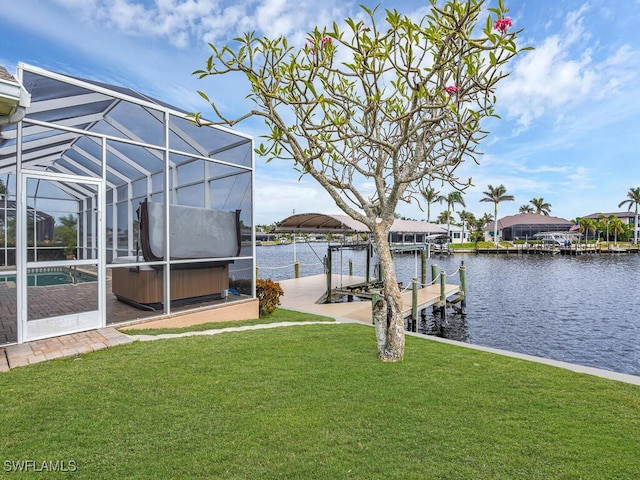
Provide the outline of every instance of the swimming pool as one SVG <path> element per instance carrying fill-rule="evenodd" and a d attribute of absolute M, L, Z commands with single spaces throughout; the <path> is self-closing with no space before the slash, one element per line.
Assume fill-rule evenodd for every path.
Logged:
<path fill-rule="evenodd" d="M 81 272 L 67 268 L 48 268 L 46 269 L 38 269 L 29 273 L 27 277 L 27 282 L 28 286 L 46 286 L 61 285 L 79 283 L 93 282 L 97 280 L 96 276 L 85 272 Z M 0 277 L 0 283 L 7 282 L 16 282 L 16 275 L 5 275 Z"/>

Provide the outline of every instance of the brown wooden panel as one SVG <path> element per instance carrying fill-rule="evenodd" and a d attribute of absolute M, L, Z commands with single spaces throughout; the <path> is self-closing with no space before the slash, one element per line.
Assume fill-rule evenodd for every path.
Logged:
<path fill-rule="evenodd" d="M 198 269 L 171 269 L 171 300 L 180 300 L 207 295 L 220 294 L 224 289 L 228 289 L 229 283 L 227 266 L 217 266 Z M 150 270 L 132 271 L 127 268 L 113 268 L 112 273 L 112 292 L 119 297 L 143 304 L 161 303 L 163 299 L 163 271 Z"/>

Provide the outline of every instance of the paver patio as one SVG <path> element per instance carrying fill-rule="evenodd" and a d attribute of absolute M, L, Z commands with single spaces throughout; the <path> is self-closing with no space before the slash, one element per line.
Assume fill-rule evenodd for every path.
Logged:
<path fill-rule="evenodd" d="M 13 368 L 32 364 L 57 358 L 71 357 L 92 352 L 106 348 L 131 343 L 133 339 L 111 327 L 94 330 L 19 344 L 11 345 L 0 348 L 0 371 L 7 371 Z"/>

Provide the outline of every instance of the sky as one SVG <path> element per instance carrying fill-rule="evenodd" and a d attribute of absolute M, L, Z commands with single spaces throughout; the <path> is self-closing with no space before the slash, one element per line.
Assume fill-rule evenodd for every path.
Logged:
<path fill-rule="evenodd" d="M 551 204 L 551 215 L 569 220 L 594 213 L 624 211 L 617 205 L 626 199 L 630 188 L 640 187 L 640 34 L 640 0 L 504 0 L 515 29 L 523 29 L 518 45 L 534 47 L 509 63 L 510 76 L 497 86 L 497 112 L 501 118 L 483 124 L 491 133 L 480 145 L 479 164 L 467 163 L 458 170 L 462 178 L 471 177 L 473 185 L 464 193 L 466 207 L 456 206 L 454 217 L 463 209 L 479 216 L 493 212 L 493 203 L 479 202 L 488 186 L 504 185 L 515 201 L 499 203 L 499 217 L 516 214 L 521 206 L 538 197 Z M 429 0 L 355 0 L 51 0 L 4 1 L 0 10 L 0 64 L 13 74 L 19 62 L 66 74 L 128 87 L 182 108 L 214 118 L 209 106 L 196 92 L 200 89 L 219 102 L 230 116 L 244 114 L 248 109 L 246 84 L 230 78 L 209 77 L 201 81 L 191 73 L 203 67 L 210 52 L 208 42 L 224 46 L 247 31 L 270 37 L 281 35 L 302 46 L 313 28 L 361 15 L 360 4 L 396 10 L 414 17 L 423 17 Z M 313 178 L 299 177 L 288 162 L 269 162 L 256 155 L 255 224 L 269 224 L 283 220 L 294 212 L 342 213 Z M 256 146 L 266 132 L 261 122 L 247 121 L 234 128 L 256 137 Z M 426 213 L 416 204 L 400 204 L 396 214 L 410 219 L 426 219 Z M 432 219 L 447 207 L 436 203 L 431 212 Z M 444 196 L 453 189 L 446 185 L 438 189 Z"/>

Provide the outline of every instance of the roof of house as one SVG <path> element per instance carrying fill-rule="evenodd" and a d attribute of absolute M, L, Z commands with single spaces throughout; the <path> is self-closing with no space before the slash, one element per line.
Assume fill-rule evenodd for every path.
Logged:
<path fill-rule="evenodd" d="M 573 222 L 562 218 L 534 213 L 522 213 L 504 217 L 498 220 L 498 228 L 499 230 L 512 227 L 518 225 L 534 225 L 539 226 L 562 227 L 566 226 L 567 228 L 573 225 Z M 485 228 L 485 230 L 493 230 L 493 222 L 490 222 Z"/>
<path fill-rule="evenodd" d="M 417 233 L 438 234 L 447 232 L 446 228 L 442 228 L 441 226 L 424 221 L 408 220 L 404 220 L 396 219 L 392 225 L 391 232 L 404 233 Z"/>
<path fill-rule="evenodd" d="M 346 215 L 338 214 L 302 213 L 304 214 L 295 214 L 286 218 L 279 223 L 274 231 L 282 233 L 368 233 L 369 229 L 366 225 Z M 446 230 L 437 225 L 421 221 L 395 219 L 390 232 L 401 233 L 420 233 L 435 234 L 446 233 Z"/>
<path fill-rule="evenodd" d="M 0 66 L 0 80 L 3 80 L 7 82 L 11 82 L 16 84 L 18 83 L 16 79 L 8 72 L 4 66 Z"/>
<path fill-rule="evenodd" d="M 607 217 L 613 215 L 619 218 L 624 218 L 635 217 L 635 211 L 620 211 L 618 212 L 607 212 L 605 213 L 599 212 L 586 215 L 582 218 L 590 218 L 597 219 L 602 216 Z"/>
<path fill-rule="evenodd" d="M 452 224 L 448 225 L 445 223 L 436 224 L 446 231 L 458 232 L 462 232 L 463 230 L 468 232 L 470 229 L 467 227 L 464 228 L 460 225 L 455 224 L 451 223 Z"/>

